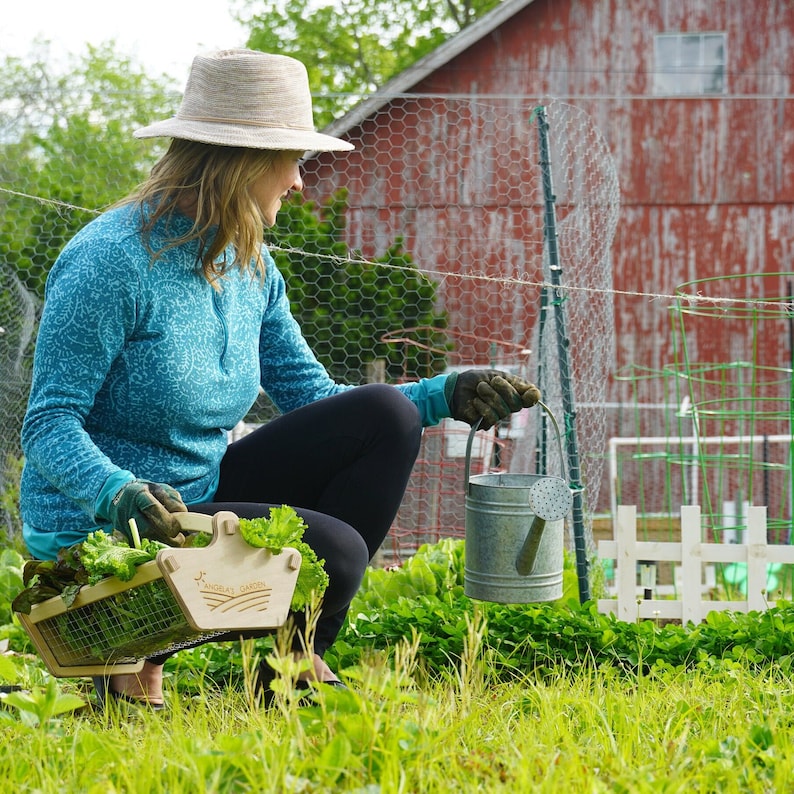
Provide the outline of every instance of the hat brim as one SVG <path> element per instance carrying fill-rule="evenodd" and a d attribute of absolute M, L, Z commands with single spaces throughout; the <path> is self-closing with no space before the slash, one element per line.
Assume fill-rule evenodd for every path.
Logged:
<path fill-rule="evenodd" d="M 176 117 L 161 121 L 133 131 L 133 136 L 137 138 L 169 137 L 216 145 L 269 150 L 296 151 L 350 151 L 355 148 L 353 144 L 338 138 L 314 131 L 289 128 L 273 128 L 242 124 L 215 123 L 204 121 L 192 121 Z"/>

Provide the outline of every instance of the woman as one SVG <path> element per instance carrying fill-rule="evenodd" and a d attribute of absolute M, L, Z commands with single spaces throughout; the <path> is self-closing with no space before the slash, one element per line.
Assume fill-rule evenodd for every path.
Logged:
<path fill-rule="evenodd" d="M 96 529 L 125 531 L 134 517 L 142 534 L 176 546 L 183 541 L 174 513 L 186 510 L 211 514 L 228 508 L 241 517 L 267 516 L 271 505 L 292 504 L 308 525 L 304 538 L 325 561 L 330 580 L 323 602 L 306 679 L 339 684 L 322 657 L 337 635 L 367 565 L 384 538 L 400 504 L 419 446 L 421 429 L 449 416 L 486 427 L 540 399 L 535 386 L 503 373 L 476 370 L 399 385 L 346 386 L 335 383 L 310 351 L 290 310 L 283 279 L 263 243 L 263 229 L 273 225 L 284 197 L 303 188 L 298 163 L 305 151 L 347 151 L 350 143 L 315 132 L 306 69 L 289 57 L 233 49 L 196 57 L 177 116 L 136 131 L 136 137 L 170 137 L 172 144 L 135 193 L 87 225 L 64 247 L 49 276 L 36 350 L 32 389 L 21 435 L 26 462 L 20 489 L 25 541 L 32 555 L 47 560 Z M 149 659 L 137 676 L 117 675 L 98 683 L 100 693 L 162 707 L 162 656 Z M 228 447 L 226 432 L 247 414 L 262 387 L 283 415 Z M 273 672 L 263 665 L 259 683 L 265 688 Z"/>

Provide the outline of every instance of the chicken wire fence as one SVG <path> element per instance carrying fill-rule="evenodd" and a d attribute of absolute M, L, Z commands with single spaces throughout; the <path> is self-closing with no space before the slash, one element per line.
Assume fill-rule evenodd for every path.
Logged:
<path fill-rule="evenodd" d="M 398 381 L 476 366 L 507 369 L 537 383 L 568 438 L 575 431 L 585 497 L 587 543 L 593 549 L 591 516 L 605 505 L 605 455 L 610 412 L 604 410 L 608 377 L 614 362 L 614 329 L 610 249 L 621 203 L 615 165 L 600 132 L 587 114 L 572 105 L 527 97 L 409 96 L 393 96 L 378 110 L 340 132 L 357 146 L 352 154 L 308 154 L 303 165 L 304 192 L 288 201 L 267 240 L 287 280 L 291 301 L 310 345 L 334 377 L 343 382 Z M 44 274 L 65 242 L 101 208 L 75 200 L 81 191 L 63 187 L 77 178 L 73 162 L 47 192 L 20 176 L 0 186 L 0 202 L 6 222 L 0 241 L 2 383 L 0 387 L 0 447 L 3 453 L 3 524 L 8 535 L 19 531 L 12 498 L 20 462 L 19 431 L 25 405 Z M 383 551 L 387 560 L 400 559 L 425 543 L 464 533 L 464 453 L 469 427 L 449 420 L 425 431 L 420 454 L 403 503 Z M 477 439 L 472 456 L 472 473 L 494 468 L 518 472 L 547 467 L 568 479 L 567 462 L 545 455 L 540 412 L 530 408 Z M 232 439 L 275 414 L 264 394 L 244 422 L 229 432 Z M 549 124 L 549 161 L 542 163 L 536 109 L 543 107 Z M 147 164 L 116 179 L 119 198 L 146 173 Z M 544 165 L 553 183 L 554 228 L 549 226 L 549 196 L 544 194 Z M 549 262 L 549 234 L 557 242 L 560 262 Z M 73 152 L 91 170 L 92 150 Z M 559 317 L 565 317 L 565 340 L 552 328 Z M 559 365 L 563 342 L 570 355 L 566 368 Z M 564 412 L 565 396 L 572 397 L 576 411 Z M 149 166 L 159 152 L 150 150 Z"/>

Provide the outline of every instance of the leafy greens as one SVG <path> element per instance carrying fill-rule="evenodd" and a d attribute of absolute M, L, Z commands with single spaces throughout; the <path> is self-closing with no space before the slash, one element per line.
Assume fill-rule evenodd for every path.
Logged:
<path fill-rule="evenodd" d="M 301 517 L 290 506 L 284 505 L 280 507 L 272 507 L 268 518 L 239 519 L 240 532 L 244 540 L 253 547 L 265 548 L 277 555 L 286 547 L 295 548 L 301 555 L 302 561 L 290 607 L 295 611 L 303 610 L 311 601 L 313 595 L 322 596 L 328 586 L 329 578 L 324 568 L 324 560 L 319 560 L 313 549 L 302 539 L 307 526 Z"/>
<path fill-rule="evenodd" d="M 111 534 L 98 530 L 89 534 L 85 541 L 60 550 L 56 560 L 27 560 L 23 569 L 23 584 L 26 588 L 16 596 L 12 605 L 14 611 L 29 614 L 31 606 L 60 594 L 66 605 L 71 606 L 81 586 L 96 584 L 107 576 L 115 575 L 123 581 L 130 581 L 135 574 L 137 566 L 154 559 L 164 544 L 144 538 L 138 548 L 130 547 L 124 537 L 118 533 Z"/>

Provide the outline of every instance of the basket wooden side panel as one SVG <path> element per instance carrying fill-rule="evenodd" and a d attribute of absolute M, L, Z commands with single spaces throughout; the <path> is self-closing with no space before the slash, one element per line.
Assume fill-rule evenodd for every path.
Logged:
<path fill-rule="evenodd" d="M 157 557 L 157 564 L 191 626 L 198 631 L 218 631 L 270 629 L 283 625 L 287 618 L 301 562 L 298 550 L 286 547 L 279 555 L 249 546 L 239 533 L 239 520 L 233 513 L 223 512 L 213 516 L 213 540 L 206 548 L 174 548 L 161 550 Z"/>

